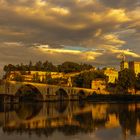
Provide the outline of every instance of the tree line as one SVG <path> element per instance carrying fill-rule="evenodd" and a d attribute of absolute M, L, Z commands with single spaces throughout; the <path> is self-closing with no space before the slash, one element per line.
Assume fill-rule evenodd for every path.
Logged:
<path fill-rule="evenodd" d="M 42 62 L 43 61 L 39 61 L 34 64 L 33 64 L 31 60 L 28 65 L 27 63 L 26 65 L 22 63 L 20 64 L 15 65 L 11 64 L 5 65 L 3 69 L 6 73 L 12 71 L 41 71 L 56 72 L 65 72 L 63 73 L 79 72 L 84 70 L 88 70 L 92 68 L 93 68 L 93 66 L 89 64 L 82 63 L 80 64 L 73 62 L 65 62 L 59 65 L 57 65 L 57 66 L 52 63 L 48 61 Z"/>
<path fill-rule="evenodd" d="M 129 88 L 130 89 L 134 89 L 136 93 L 139 89 L 140 91 L 140 73 L 136 75 L 135 72 L 129 69 L 125 69 L 121 71 L 119 71 L 118 76 L 118 80 L 117 78 L 115 83 L 109 83 L 107 82 L 108 80 L 108 76 L 106 76 L 102 70 L 89 71 L 82 73 L 81 73 L 75 77 L 73 78 L 73 82 L 74 86 L 79 87 L 87 88 L 91 88 L 91 84 L 92 80 L 100 79 L 105 80 L 107 84 L 107 89 L 112 88 L 114 91 L 115 89 L 117 93 L 128 93 Z"/>

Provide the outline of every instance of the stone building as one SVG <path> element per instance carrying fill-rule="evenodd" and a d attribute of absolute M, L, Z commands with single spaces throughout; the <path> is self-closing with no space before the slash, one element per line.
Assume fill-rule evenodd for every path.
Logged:
<path fill-rule="evenodd" d="M 126 62 L 128 61 L 122 61 L 120 65 L 120 69 L 121 71 L 125 69 L 126 68 L 130 69 L 130 70 L 134 71 L 134 72 L 137 76 L 140 72 L 140 62 L 136 61 L 132 61 Z"/>
<path fill-rule="evenodd" d="M 96 91 L 98 91 L 99 89 L 99 91 L 107 89 L 106 88 L 106 81 L 103 79 L 95 79 L 97 80 L 93 80 L 91 84 L 91 88 Z"/>
<path fill-rule="evenodd" d="M 24 82 L 25 81 L 33 81 L 34 79 L 34 77 L 38 77 L 39 81 L 41 81 L 41 82 L 46 79 L 46 78 L 50 76 L 52 79 L 59 78 L 65 77 L 64 76 L 64 74 L 63 73 L 55 72 L 51 72 L 37 71 L 25 71 L 24 73 L 21 71 L 12 71 L 7 75 L 7 79 L 12 80 L 14 80 L 16 76 L 18 76 L 22 78 Z"/>
<path fill-rule="evenodd" d="M 118 71 L 116 69 L 112 68 L 107 68 L 103 69 L 104 74 L 108 77 L 108 81 L 106 82 L 111 83 L 115 83 L 118 78 Z"/>

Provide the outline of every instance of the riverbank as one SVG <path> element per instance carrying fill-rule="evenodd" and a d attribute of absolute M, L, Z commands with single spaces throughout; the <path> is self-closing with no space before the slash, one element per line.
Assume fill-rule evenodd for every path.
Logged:
<path fill-rule="evenodd" d="M 104 101 L 102 102 L 107 101 L 112 101 L 121 102 L 121 101 L 125 102 L 126 100 L 126 102 L 133 101 L 140 101 L 140 95 L 125 94 L 110 94 L 106 95 L 100 94 L 94 94 L 89 96 L 85 99 L 88 101 Z"/>
<path fill-rule="evenodd" d="M 64 98 L 60 100 L 58 99 L 59 100 L 54 100 L 50 98 L 50 99 L 43 101 L 45 100 L 36 100 L 32 98 L 28 97 L 30 98 L 26 98 L 23 100 L 19 100 L 19 98 L 17 97 L 4 95 L 0 95 L 0 103 L 16 103 L 29 101 L 34 102 L 58 102 L 62 101 L 60 102 L 67 101 L 87 101 L 91 102 L 89 101 L 98 102 L 140 102 L 140 95 L 124 94 L 95 94 L 85 97 L 78 98 L 74 100 L 70 100 L 66 98 L 66 99 Z"/>

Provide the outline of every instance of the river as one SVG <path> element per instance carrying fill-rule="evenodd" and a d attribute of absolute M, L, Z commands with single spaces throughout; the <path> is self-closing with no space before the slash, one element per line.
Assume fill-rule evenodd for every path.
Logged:
<path fill-rule="evenodd" d="M 78 102 L 60 102 L 38 103 L 23 103 L 10 105 L 8 104 L 3 105 L 2 103 L 0 106 L 0 140 L 60 140 L 140 140 L 140 103 L 100 103 Z"/>

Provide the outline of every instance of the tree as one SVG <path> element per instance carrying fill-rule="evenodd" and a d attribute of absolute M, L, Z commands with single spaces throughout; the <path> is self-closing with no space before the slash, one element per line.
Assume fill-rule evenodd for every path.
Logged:
<path fill-rule="evenodd" d="M 33 66 L 32 61 L 30 61 L 28 67 L 30 72 L 31 70 L 32 72 Z"/>
<path fill-rule="evenodd" d="M 33 77 L 33 82 L 40 82 L 40 77 L 38 73 L 38 72 L 34 74 Z"/>
<path fill-rule="evenodd" d="M 45 61 L 43 64 L 43 70 L 45 71 L 49 71 L 56 72 L 57 71 L 57 67 L 52 64 L 51 62 Z"/>
<path fill-rule="evenodd" d="M 37 71 L 41 71 L 43 69 L 43 65 L 41 61 L 37 61 L 39 62 L 36 62 L 35 67 Z"/>
<path fill-rule="evenodd" d="M 117 80 L 117 85 L 125 91 L 128 91 L 129 88 L 134 88 L 135 87 L 136 77 L 135 73 L 132 71 L 128 69 L 125 69 L 119 72 L 118 82 Z"/>
<path fill-rule="evenodd" d="M 139 73 L 136 78 L 135 88 L 136 90 L 140 90 L 140 73 Z"/>
<path fill-rule="evenodd" d="M 79 87 L 90 88 L 91 88 L 91 84 L 92 80 L 99 79 L 97 78 L 106 80 L 107 79 L 107 75 L 106 77 L 102 71 L 88 71 L 90 72 L 86 72 L 82 73 L 75 77 L 73 81 L 74 81 L 74 85 Z"/>
<path fill-rule="evenodd" d="M 5 65 L 3 69 L 6 73 L 12 71 L 16 70 L 16 67 L 14 65 L 10 64 L 9 65 Z"/>
<path fill-rule="evenodd" d="M 51 74 L 50 73 L 46 73 L 45 78 L 45 83 L 47 83 L 48 85 L 49 81 L 53 80 L 52 79 Z"/>
<path fill-rule="evenodd" d="M 60 65 L 58 65 L 58 68 L 59 72 L 69 73 L 72 72 L 79 72 L 80 70 L 80 65 L 76 63 L 72 62 L 65 62 Z"/>
<path fill-rule="evenodd" d="M 93 66 L 89 64 L 87 64 L 83 63 L 85 64 L 80 64 L 80 71 L 87 70 L 89 70 L 93 68 Z"/>
<path fill-rule="evenodd" d="M 15 74 L 14 78 L 13 79 L 14 81 L 18 81 L 22 82 L 23 81 L 23 77 L 19 74 Z"/>

